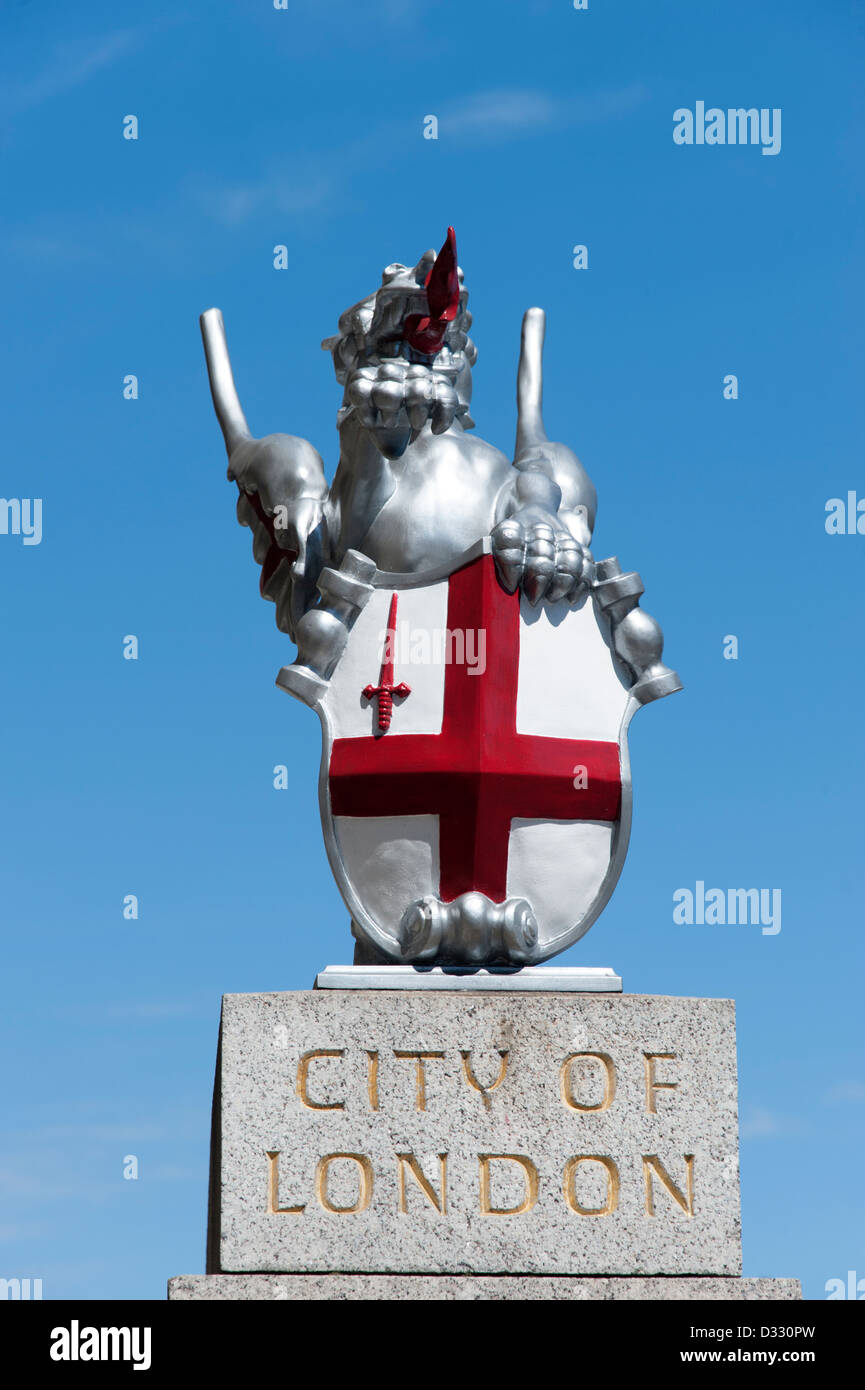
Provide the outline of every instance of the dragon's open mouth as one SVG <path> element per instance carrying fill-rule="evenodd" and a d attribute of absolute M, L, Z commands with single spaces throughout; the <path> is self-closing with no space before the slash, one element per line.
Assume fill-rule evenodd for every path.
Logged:
<path fill-rule="evenodd" d="M 468 363 L 464 342 L 461 346 L 458 341 L 458 334 L 453 334 L 456 340 L 453 345 L 445 341 L 435 355 L 417 350 L 406 338 L 402 337 L 379 343 L 376 352 L 367 356 L 366 365 L 402 358 L 410 364 L 425 367 L 432 373 L 444 375 L 450 382 L 455 382 Z"/>

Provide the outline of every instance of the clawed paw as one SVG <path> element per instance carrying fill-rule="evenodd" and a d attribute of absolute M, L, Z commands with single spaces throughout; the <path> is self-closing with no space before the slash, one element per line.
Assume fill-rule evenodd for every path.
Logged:
<path fill-rule="evenodd" d="M 492 531 L 493 553 L 502 582 L 509 593 L 522 588 L 533 607 L 542 600 L 553 601 L 561 599 L 571 602 L 577 599 L 590 581 L 592 558 L 590 552 L 554 518 L 543 519 L 536 514 L 522 516 L 518 513 L 498 523 Z"/>

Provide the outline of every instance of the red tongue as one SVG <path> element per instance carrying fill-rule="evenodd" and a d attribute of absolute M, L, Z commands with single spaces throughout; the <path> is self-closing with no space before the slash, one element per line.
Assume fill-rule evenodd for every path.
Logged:
<path fill-rule="evenodd" d="M 419 352 L 429 355 L 435 355 L 442 347 L 448 325 L 456 316 L 459 306 L 459 289 L 455 232 L 453 227 L 449 227 L 446 239 L 427 277 L 426 284 L 427 298 L 430 311 L 429 315 L 410 315 L 405 321 L 403 329 L 404 339 Z"/>

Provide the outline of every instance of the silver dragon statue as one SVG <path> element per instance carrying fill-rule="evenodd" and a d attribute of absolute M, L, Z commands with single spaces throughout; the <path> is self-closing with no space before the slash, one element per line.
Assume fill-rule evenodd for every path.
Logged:
<path fill-rule="evenodd" d="M 200 317 L 212 394 L 228 454 L 228 477 L 239 486 L 238 520 L 251 529 L 263 596 L 276 604 L 276 625 L 298 645 L 297 658 L 279 673 L 278 684 L 319 712 L 324 744 L 319 793 L 327 854 L 351 915 L 358 961 L 520 966 L 548 958 L 585 934 L 611 895 L 624 861 L 630 828 L 631 792 L 626 733 L 630 717 L 639 706 L 681 688 L 677 675 L 662 663 L 662 629 L 637 606 L 643 584 L 611 559 L 595 562 L 590 549 L 596 509 L 596 490 L 572 449 L 547 439 L 542 420 L 543 310 L 531 307 L 524 315 L 517 381 L 517 429 L 513 460 L 471 431 L 472 370 L 477 357 L 453 227 L 437 256 L 431 249 L 412 268 L 395 262 L 384 269 L 380 288 L 342 313 L 336 335 L 324 340 L 344 395 L 338 412 L 339 462 L 329 487 L 320 453 L 306 440 L 289 434 L 252 436 L 235 390 L 221 312 L 210 308 Z"/>

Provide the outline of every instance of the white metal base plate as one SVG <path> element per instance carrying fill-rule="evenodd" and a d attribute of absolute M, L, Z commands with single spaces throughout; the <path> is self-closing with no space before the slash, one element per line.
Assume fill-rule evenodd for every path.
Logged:
<path fill-rule="evenodd" d="M 417 967 L 409 965 L 329 965 L 316 976 L 314 988 L 325 989 L 491 991 L 529 991 L 599 993 L 622 993 L 622 980 L 611 968 L 587 967 L 525 967 L 520 969 L 456 967 Z"/>

